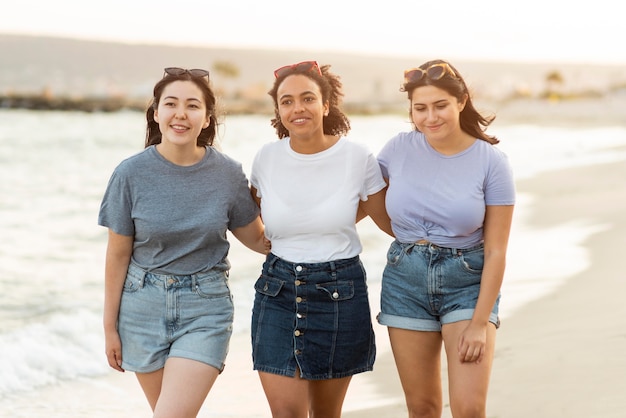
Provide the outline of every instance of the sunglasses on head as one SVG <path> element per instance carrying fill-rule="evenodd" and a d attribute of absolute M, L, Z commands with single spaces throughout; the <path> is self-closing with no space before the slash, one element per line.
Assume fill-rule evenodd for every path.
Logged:
<path fill-rule="evenodd" d="M 446 63 L 438 63 L 432 65 L 425 69 L 419 68 L 415 68 L 409 69 L 404 71 L 404 80 L 405 84 L 408 83 L 418 82 L 425 76 L 432 80 L 439 80 L 447 74 L 453 77 L 453 78 L 457 78 L 457 76 L 450 66 Z"/>
<path fill-rule="evenodd" d="M 317 62 L 318 61 L 304 61 L 299 63 L 285 66 L 279 68 L 274 71 L 275 78 L 278 78 L 291 72 L 296 70 L 305 71 L 316 71 L 319 75 L 323 75 Z"/>
<path fill-rule="evenodd" d="M 165 75 L 180 76 L 186 73 L 192 76 L 192 77 L 196 77 L 200 78 L 205 77 L 209 78 L 209 71 L 202 69 L 185 69 L 177 67 L 168 67 L 164 69 Z"/>

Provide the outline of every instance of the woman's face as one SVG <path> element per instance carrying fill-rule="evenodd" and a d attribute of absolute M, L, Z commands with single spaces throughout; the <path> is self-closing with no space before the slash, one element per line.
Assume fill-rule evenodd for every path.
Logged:
<path fill-rule="evenodd" d="M 159 124 L 159 128 L 162 134 L 162 141 L 182 146 L 196 146 L 198 137 L 203 128 L 209 127 L 210 119 L 208 115 L 205 101 L 201 90 L 196 84 L 191 81 L 174 81 L 165 87 L 154 115 L 154 120 Z"/>
<path fill-rule="evenodd" d="M 411 118 L 416 128 L 430 139 L 445 139 L 450 135 L 454 135 L 460 131 L 460 113 L 465 106 L 466 98 L 460 103 L 455 96 L 450 95 L 447 91 L 430 85 L 414 88 L 411 97 Z"/>
<path fill-rule="evenodd" d="M 329 106 L 328 102 L 324 102 L 321 91 L 317 83 L 307 76 L 298 74 L 288 76 L 284 79 L 277 90 L 277 99 L 278 111 L 282 124 L 289 132 L 291 138 L 304 137 L 309 137 L 315 135 L 323 135 L 323 117 L 328 115 Z"/>

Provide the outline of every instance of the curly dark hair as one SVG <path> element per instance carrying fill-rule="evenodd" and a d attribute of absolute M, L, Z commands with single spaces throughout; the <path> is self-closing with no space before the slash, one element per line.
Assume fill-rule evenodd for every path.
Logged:
<path fill-rule="evenodd" d="M 210 121 L 209 126 L 201 131 L 197 139 L 197 146 L 201 147 L 213 145 L 213 141 L 216 135 L 217 128 L 216 105 L 216 97 L 209 83 L 208 77 L 193 76 L 189 72 L 185 72 L 178 75 L 173 75 L 167 74 L 160 80 L 154 86 L 152 98 L 146 112 L 146 119 L 147 123 L 146 134 L 145 147 L 161 143 L 162 139 L 162 134 L 159 128 L 159 124 L 154 120 L 154 114 L 158 106 L 165 87 L 171 83 L 177 81 L 191 81 L 200 88 L 206 105 L 206 111 Z"/>
<path fill-rule="evenodd" d="M 288 70 L 284 71 L 275 79 L 273 87 L 268 93 L 273 98 L 275 116 L 271 121 L 271 125 L 275 128 L 278 138 L 281 139 L 289 136 L 289 131 L 285 128 L 280 119 L 279 115 L 277 93 L 279 87 L 286 77 L 296 74 L 304 75 L 312 80 L 319 86 L 322 96 L 323 102 L 329 101 L 329 110 L 328 115 L 323 118 L 323 130 L 325 135 L 344 135 L 348 133 L 350 129 L 350 123 L 348 118 L 340 108 L 343 95 L 340 77 L 330 72 L 330 65 L 323 65 L 318 68 L 320 68 L 321 76 L 317 71 L 313 71 L 309 68 L 301 68 L 296 66 Z"/>
<path fill-rule="evenodd" d="M 417 81 L 413 81 L 405 82 L 399 90 L 407 93 L 410 102 L 413 92 L 416 88 L 429 85 L 436 87 L 445 91 L 452 96 L 461 102 L 467 95 L 467 102 L 460 114 L 460 126 L 463 131 L 475 137 L 496 145 L 499 141 L 496 136 L 488 135 L 485 131 L 488 126 L 494 121 L 496 115 L 486 116 L 481 115 L 476 109 L 472 101 L 469 90 L 464 80 L 456 68 L 454 68 L 449 62 L 439 59 L 435 59 L 424 63 L 418 67 L 425 71 L 430 67 L 437 64 L 444 64 L 451 68 L 454 74 L 448 72 L 438 79 L 433 79 L 426 75 L 422 77 Z"/>

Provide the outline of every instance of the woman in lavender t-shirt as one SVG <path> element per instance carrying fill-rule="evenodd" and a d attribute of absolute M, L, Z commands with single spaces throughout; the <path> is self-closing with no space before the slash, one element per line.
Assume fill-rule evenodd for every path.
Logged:
<path fill-rule="evenodd" d="M 498 305 L 515 198 L 513 176 L 506 155 L 494 146 L 499 141 L 484 131 L 494 118 L 485 118 L 476 111 L 465 83 L 458 71 L 445 61 L 435 60 L 404 72 L 403 91 L 407 92 L 410 103 L 410 114 L 415 130 L 398 134 L 384 146 L 378 157 L 384 177 L 389 184 L 385 202 L 396 240 L 390 245 L 382 283 L 380 323 L 386 325 L 410 416 L 441 417 L 442 399 L 440 353 L 443 343 L 447 359 L 451 410 L 454 416 L 485 416 L 487 393 L 494 351 L 496 330 L 499 325 Z"/>

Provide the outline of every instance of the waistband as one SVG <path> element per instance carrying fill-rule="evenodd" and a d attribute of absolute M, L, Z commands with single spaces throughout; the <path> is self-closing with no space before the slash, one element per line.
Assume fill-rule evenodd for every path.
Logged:
<path fill-rule="evenodd" d="M 148 271 L 134 263 L 132 261 L 129 265 L 127 274 L 141 280 L 142 286 L 147 277 L 152 282 L 161 282 L 168 286 L 176 284 L 181 285 L 185 285 L 189 284 L 195 286 L 199 280 L 200 280 L 212 277 L 228 277 L 228 273 L 224 271 L 217 269 L 210 270 L 206 272 L 180 275 L 156 273 Z"/>
<path fill-rule="evenodd" d="M 271 253 L 266 258 L 267 267 L 271 269 L 275 267 L 282 268 L 286 268 L 291 270 L 312 272 L 321 271 L 330 271 L 332 272 L 342 268 L 348 267 L 360 262 L 360 256 L 351 257 L 353 258 L 333 260 L 327 262 L 309 263 L 301 263 L 285 260 Z"/>
<path fill-rule="evenodd" d="M 397 243 L 408 253 L 412 252 L 415 248 L 423 250 L 427 250 L 433 253 L 444 253 L 454 255 L 461 255 L 461 254 L 478 250 L 483 249 L 483 243 L 467 248 L 461 248 L 445 247 L 439 246 L 433 243 L 426 240 L 422 240 L 412 243 L 402 243 L 396 240 Z"/>

